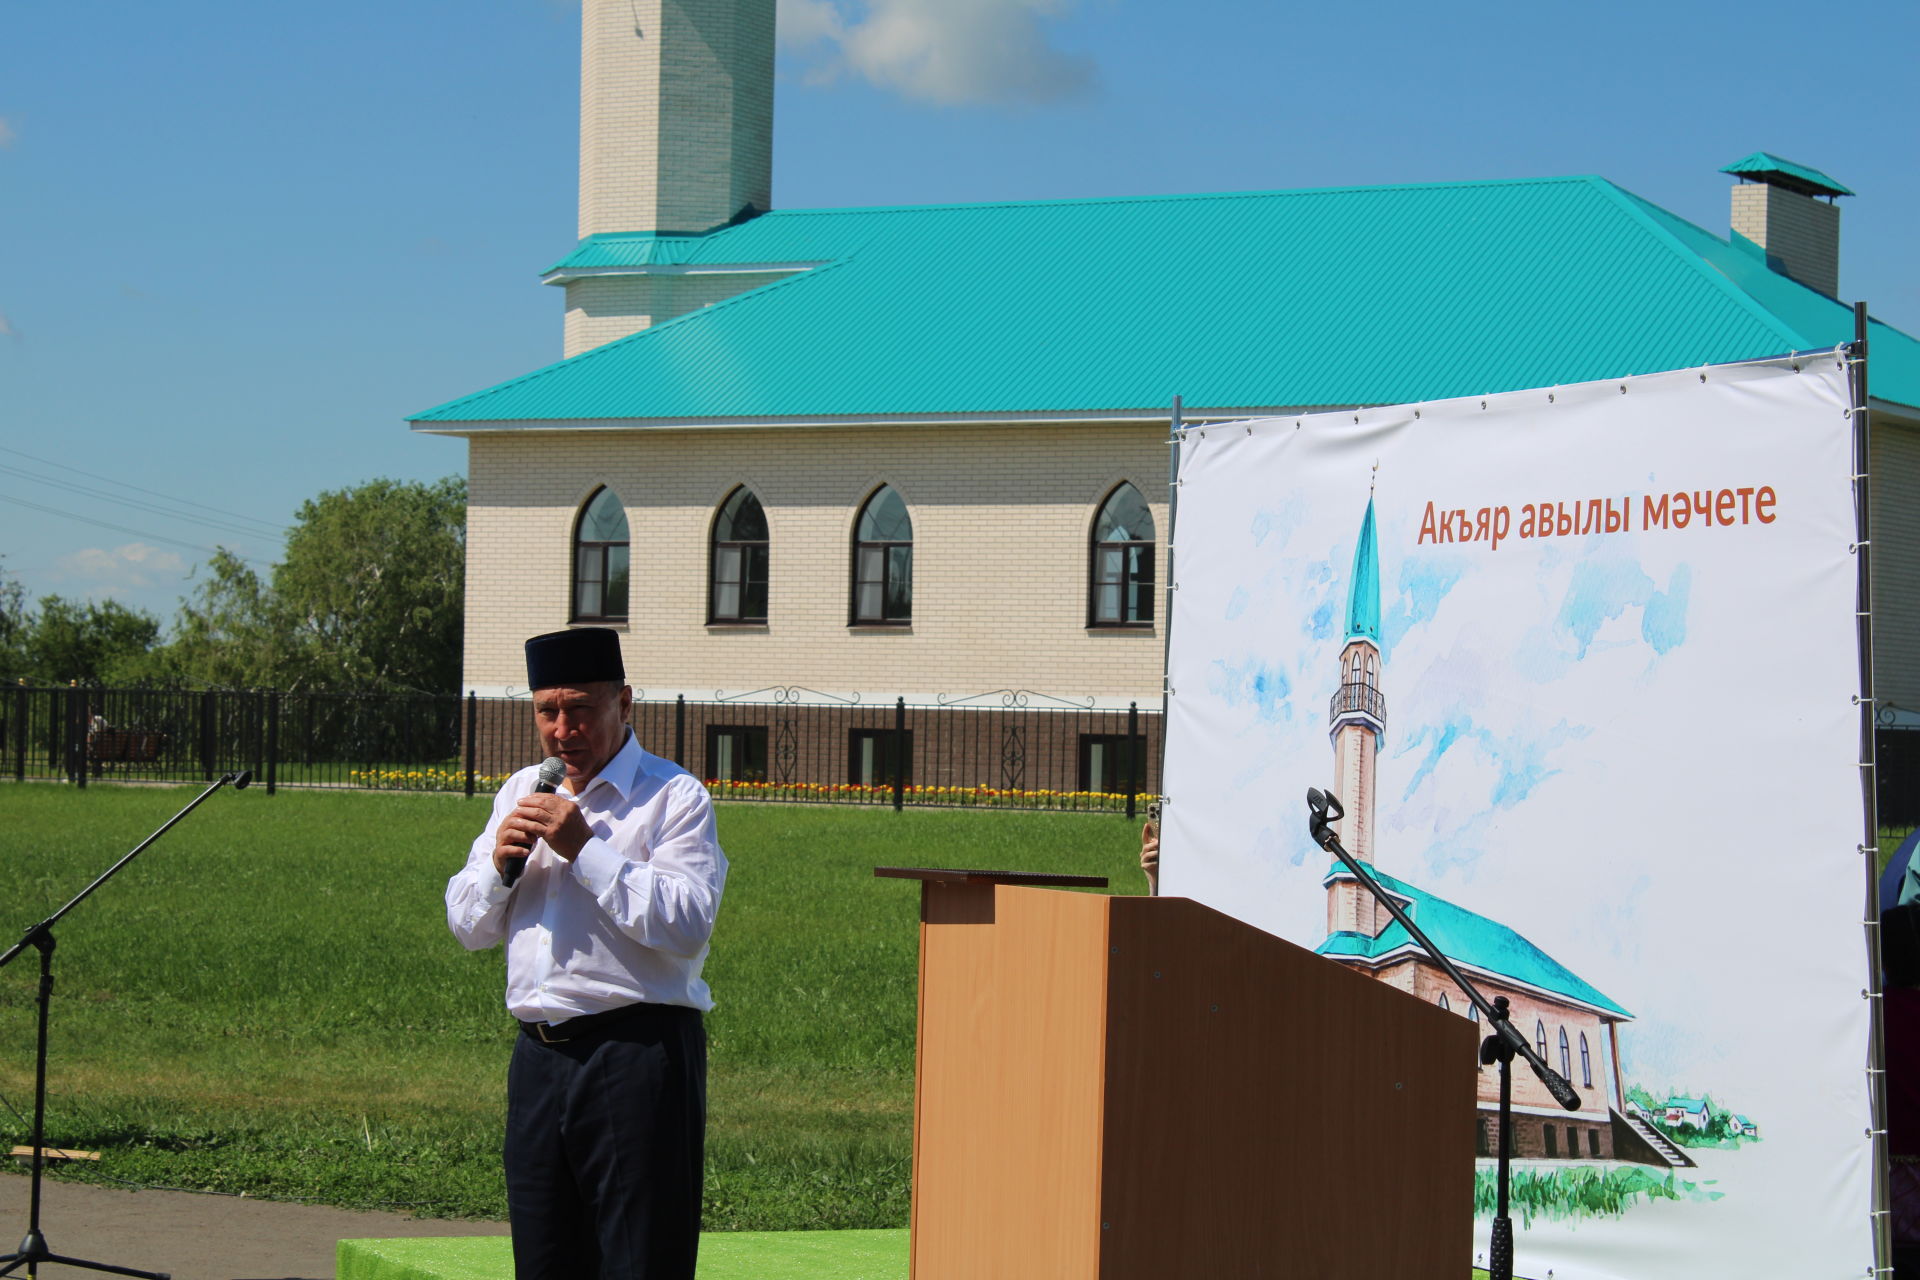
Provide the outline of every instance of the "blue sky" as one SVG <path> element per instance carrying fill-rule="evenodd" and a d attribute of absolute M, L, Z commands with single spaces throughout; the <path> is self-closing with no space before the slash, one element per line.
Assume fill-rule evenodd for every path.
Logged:
<path fill-rule="evenodd" d="M 409 435 L 404 416 L 558 358 L 562 297 L 536 276 L 574 242 L 579 13 L 568 0 L 280 5 L 218 0 L 17 2 L 0 9 L 0 562 L 36 595 L 113 596 L 169 618 L 206 546 L 228 545 L 265 566 L 302 499 L 378 476 L 427 479 L 465 469 L 460 441 Z M 1311 6 L 1236 0 L 782 0 L 774 197 L 782 208 L 1299 187 L 1597 173 L 1719 234 L 1725 233 L 1729 181 L 1717 168 L 1761 148 L 1822 168 L 1861 194 L 1843 203 L 1842 291 L 1909 331 L 1920 330 L 1920 268 L 1910 230 L 1920 191 L 1911 138 L 1920 96 L 1908 62 L 1920 38 L 1920 4 L 1880 0 L 1818 11 L 1768 0 L 1739 7 L 1680 3 Z"/>

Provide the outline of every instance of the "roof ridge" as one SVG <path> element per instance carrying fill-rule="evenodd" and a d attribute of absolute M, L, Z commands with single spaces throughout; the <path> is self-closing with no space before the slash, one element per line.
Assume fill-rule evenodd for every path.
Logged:
<path fill-rule="evenodd" d="M 1538 177 L 1450 180 L 1419 183 L 1351 184 L 1330 186 L 1255 190 L 1198 192 L 977 201 L 769 210 L 754 221 L 770 218 L 1009 208 L 1029 208 L 1053 206 L 1153 203 L 1239 199 L 1266 199 L 1350 193 L 1378 193 L 1483 187 L 1541 185 L 1592 181 L 1595 175 L 1559 175 Z"/>
<path fill-rule="evenodd" d="M 1782 337 L 1789 344 L 1782 350 L 1797 351 L 1822 346 L 1788 325 L 1786 321 L 1737 284 L 1712 262 L 1689 248 L 1647 212 L 1648 208 L 1658 209 L 1665 216 L 1675 218 L 1710 238 L 1725 243 L 1712 232 L 1633 193 L 1604 177 L 1596 175 L 1591 180 L 1671 253 L 1684 262 L 1764 326 Z"/>

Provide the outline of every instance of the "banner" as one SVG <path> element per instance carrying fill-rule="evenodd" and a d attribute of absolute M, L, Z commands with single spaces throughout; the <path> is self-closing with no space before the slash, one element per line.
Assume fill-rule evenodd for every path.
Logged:
<path fill-rule="evenodd" d="M 1306 789 L 1334 790 L 1347 810 L 1342 838 L 1470 977 L 1512 1000 L 1514 1024 L 1583 1096 L 1577 1113 L 1555 1105 L 1521 1060 L 1514 1063 L 1516 1275 L 1564 1280 L 1694 1280 L 1703 1275 L 1860 1277 L 1872 1268 L 1868 965 L 1863 935 L 1852 427 L 1842 355 L 1822 354 L 1439 403 L 1189 427 L 1180 443 L 1161 892 L 1194 899 L 1476 1019 L 1461 993 L 1307 836 Z M 1481 1070 L 1477 1264 L 1486 1264 L 1497 1073 Z"/>

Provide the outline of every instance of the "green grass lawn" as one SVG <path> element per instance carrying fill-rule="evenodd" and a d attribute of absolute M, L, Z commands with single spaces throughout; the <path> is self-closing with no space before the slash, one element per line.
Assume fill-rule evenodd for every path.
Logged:
<path fill-rule="evenodd" d="M 489 812 L 485 797 L 250 790 L 218 793 L 57 927 L 50 1092 L 49 1144 L 101 1151 L 102 1161 L 57 1176 L 209 1189 L 464 1217 L 504 1217 L 498 1158 L 506 1062 L 515 1028 L 502 1007 L 502 954 L 464 952 L 445 930 L 441 892 Z M 1135 828 L 1113 815 L 721 805 L 719 827 L 732 867 L 707 974 L 715 991 L 706 1222 L 708 1230 L 904 1227 L 910 1151 L 918 885 L 871 877 L 873 865 L 971 866 L 1110 875 L 1118 892 L 1140 892 Z M 0 786 L 10 839 L 0 866 L 0 947 L 59 906 L 195 795 L 195 788 Z M 31 1100 L 35 956 L 31 951 L 0 973 L 0 1097 L 0 1129 L 24 1143 Z"/>

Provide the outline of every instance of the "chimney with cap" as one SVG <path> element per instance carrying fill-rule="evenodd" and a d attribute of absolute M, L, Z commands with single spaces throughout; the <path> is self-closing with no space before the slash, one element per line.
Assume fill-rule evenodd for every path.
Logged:
<path fill-rule="evenodd" d="M 1765 152 L 1757 152 L 1721 170 L 1741 179 L 1732 191 L 1731 229 L 1733 242 L 1762 255 L 1771 269 L 1831 297 L 1839 297 L 1839 210 L 1836 198 L 1855 194 L 1820 171 Z"/>

